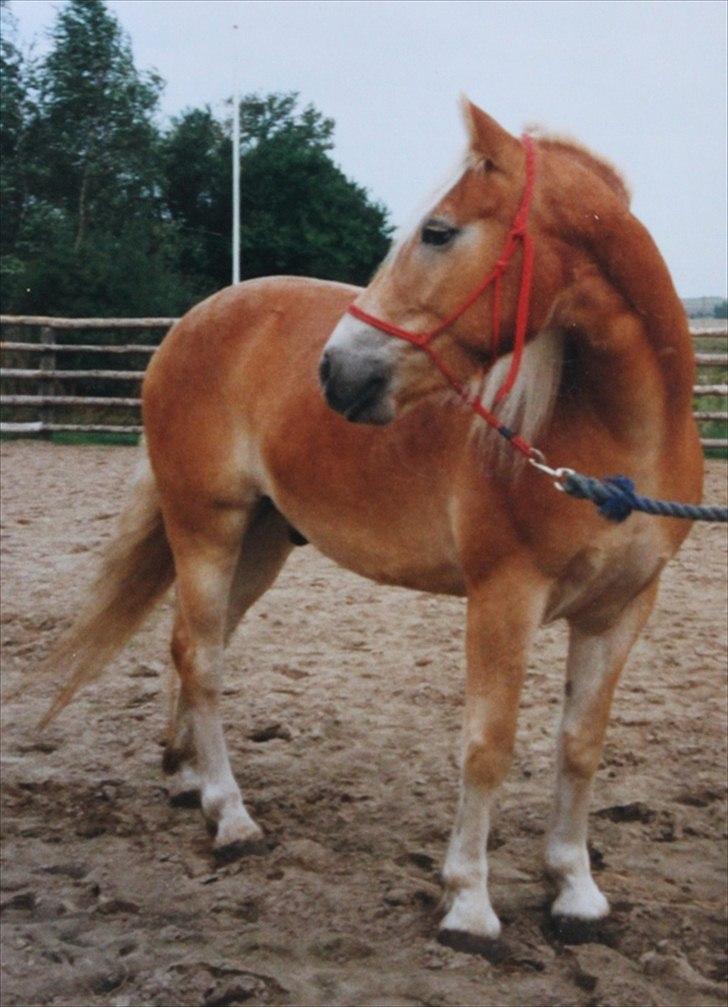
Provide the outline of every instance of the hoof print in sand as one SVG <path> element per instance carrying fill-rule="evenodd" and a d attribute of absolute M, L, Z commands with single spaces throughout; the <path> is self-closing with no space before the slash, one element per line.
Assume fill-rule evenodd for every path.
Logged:
<path fill-rule="evenodd" d="M 552 934 L 561 944 L 574 945 L 589 943 L 600 943 L 614 948 L 617 940 L 617 932 L 615 922 L 609 918 L 594 920 L 586 920 L 571 916 L 555 915 L 550 917 L 547 925 Z"/>
<path fill-rule="evenodd" d="M 243 857 L 252 856 L 261 856 L 267 854 L 269 849 L 268 843 L 264 837 L 260 837 L 242 841 L 236 841 L 214 849 L 213 855 L 216 866 L 223 866 Z"/>
<path fill-rule="evenodd" d="M 439 931 L 437 938 L 439 943 L 452 949 L 461 952 L 480 956 L 495 964 L 503 962 L 507 956 L 507 949 L 501 940 L 489 938 L 459 930 L 445 929 Z"/>
<path fill-rule="evenodd" d="M 189 789 L 169 794 L 169 803 L 172 807 L 179 808 L 188 808 L 191 809 L 201 807 L 201 798 L 200 791 L 196 789 Z"/>

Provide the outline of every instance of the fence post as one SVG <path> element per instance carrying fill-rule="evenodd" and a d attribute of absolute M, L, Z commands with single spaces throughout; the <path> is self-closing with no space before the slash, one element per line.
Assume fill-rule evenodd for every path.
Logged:
<path fill-rule="evenodd" d="M 44 376 L 39 382 L 39 394 L 44 397 L 50 398 L 54 395 L 55 387 L 54 377 L 56 368 L 56 352 L 54 348 L 44 349 L 40 356 L 39 369 L 44 372 Z M 53 404 L 47 401 L 40 404 L 39 417 L 42 425 L 41 430 L 41 436 L 45 439 L 52 439 L 52 432 L 48 428 L 54 418 Z M 56 343 L 56 336 L 55 329 L 51 326 L 42 326 L 41 331 L 41 343 L 46 344 L 52 348 Z"/>

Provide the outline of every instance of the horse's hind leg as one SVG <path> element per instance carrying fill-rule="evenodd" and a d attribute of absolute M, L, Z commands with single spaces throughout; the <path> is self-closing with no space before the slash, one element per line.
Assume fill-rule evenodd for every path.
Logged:
<path fill-rule="evenodd" d="M 225 644 L 228 640 L 247 611 L 272 585 L 293 547 L 291 527 L 268 499 L 262 498 L 244 536 L 230 592 L 225 627 Z"/>
<path fill-rule="evenodd" d="M 290 549 L 287 525 L 273 509 L 259 504 L 252 515 L 228 511 L 210 511 L 192 527 L 179 527 L 168 520 L 168 534 L 174 551 L 178 590 L 178 613 L 172 641 L 172 654 L 180 679 L 180 690 L 169 734 L 170 745 L 164 757 L 168 768 L 181 768 L 189 783 L 198 782 L 203 812 L 216 831 L 215 848 L 217 852 L 258 838 L 262 834 L 246 810 L 232 772 L 225 743 L 219 709 L 223 647 L 232 628 L 243 613 L 271 584 Z"/>
<path fill-rule="evenodd" d="M 227 643 L 235 628 L 252 604 L 261 597 L 274 581 L 292 548 L 290 527 L 270 501 L 265 498 L 255 506 L 243 537 L 229 593 L 225 626 L 225 643 Z M 195 761 L 190 709 L 185 690 L 181 689 L 181 675 L 172 686 L 163 760 L 164 772 L 174 775 L 171 785 L 171 799 L 173 804 L 193 806 L 200 803 L 200 780 Z M 186 622 L 178 606 L 172 637 L 171 649 L 175 667 L 179 669 L 189 646 Z"/>
<path fill-rule="evenodd" d="M 558 741 L 557 774 L 555 801 L 547 839 L 546 866 L 557 882 L 560 892 L 552 906 L 552 914 L 563 921 L 586 921 L 600 919 L 609 912 L 608 902 L 592 878 L 587 843 L 587 818 L 593 778 L 600 760 L 613 693 L 623 666 L 654 605 L 657 587 L 656 579 L 622 611 L 616 621 L 606 629 L 598 632 L 571 622 L 566 690 Z"/>
<path fill-rule="evenodd" d="M 189 649 L 187 625 L 178 605 L 172 634 L 171 651 L 174 667 L 170 676 L 169 709 L 162 762 L 163 771 L 172 776 L 170 787 L 170 800 L 173 805 L 193 807 L 199 806 L 201 785 L 196 765 L 190 708 L 186 693 L 181 686 L 185 656 Z"/>

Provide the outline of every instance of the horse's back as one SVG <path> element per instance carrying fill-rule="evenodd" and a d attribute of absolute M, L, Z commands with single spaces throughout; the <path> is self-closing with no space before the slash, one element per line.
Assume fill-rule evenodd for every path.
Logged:
<path fill-rule="evenodd" d="M 197 304 L 172 327 L 149 364 L 142 392 L 146 444 L 158 481 L 173 486 L 192 485 L 223 500 L 239 495 L 241 457 L 250 441 L 250 430 L 272 409 L 283 388 L 290 384 L 290 369 L 307 375 L 309 387 L 324 342 L 339 317 L 359 290 L 344 284 L 299 277 L 283 276 L 256 279 L 228 287 Z"/>
<path fill-rule="evenodd" d="M 232 379 L 240 367 L 251 367 L 251 360 L 265 343 L 273 355 L 282 348 L 291 353 L 293 343 L 302 352 L 315 353 L 327 338 L 332 326 L 360 290 L 354 286 L 302 277 L 280 276 L 256 279 L 225 288 L 194 306 L 170 330 L 150 364 L 145 381 L 144 396 L 146 401 L 167 390 L 170 382 L 193 380 L 197 385 L 210 371 L 215 374 L 214 391 L 219 394 L 226 374 Z"/>

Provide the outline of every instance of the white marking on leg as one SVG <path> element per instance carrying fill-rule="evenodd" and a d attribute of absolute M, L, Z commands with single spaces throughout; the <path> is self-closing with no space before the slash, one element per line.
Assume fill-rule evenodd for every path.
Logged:
<path fill-rule="evenodd" d="M 570 739 L 578 739 L 590 730 L 587 721 L 595 715 L 595 706 L 611 665 L 608 650 L 597 637 L 587 637 L 572 628 L 568 665 L 568 687 L 559 731 L 555 799 L 546 845 L 546 867 L 558 882 L 559 894 L 552 906 L 552 913 L 593 920 L 605 916 L 609 910 L 608 902 L 593 881 L 587 845 L 588 815 L 593 770 L 577 774 L 567 760 L 566 749 Z"/>
<path fill-rule="evenodd" d="M 442 930 L 461 931 L 493 939 L 500 935 L 501 925 L 491 905 L 488 889 L 487 841 L 490 823 L 490 811 L 492 795 L 468 783 L 463 783 L 461 791 L 458 811 L 443 870 L 450 908 L 441 925 Z"/>
<path fill-rule="evenodd" d="M 587 843 L 588 808 L 591 789 L 590 781 L 573 777 L 561 767 L 558 778 L 554 813 L 547 843 L 546 858 L 547 868 L 559 882 L 559 894 L 552 906 L 552 913 L 588 920 L 598 919 L 608 914 L 610 905 L 592 878 Z"/>
<path fill-rule="evenodd" d="M 217 828 L 213 848 L 218 849 L 236 842 L 244 842 L 262 837 L 262 831 L 247 812 L 239 788 L 232 772 L 219 711 L 219 663 L 222 657 L 222 648 L 200 645 L 197 650 L 198 680 L 207 686 L 203 695 L 191 707 L 190 711 L 195 745 L 196 761 L 201 783 L 201 802 L 203 813 Z"/>
<path fill-rule="evenodd" d="M 617 622 L 601 633 L 587 632 L 572 624 L 570 632 L 566 695 L 559 733 L 556 792 L 546 847 L 546 866 L 559 882 L 559 893 L 552 907 L 552 913 L 588 920 L 600 919 L 609 913 L 609 903 L 592 878 L 587 842 L 589 804 L 593 777 L 598 765 L 613 690 L 622 667 L 637 636 L 651 611 L 656 591 L 656 580 L 625 609 Z"/>

